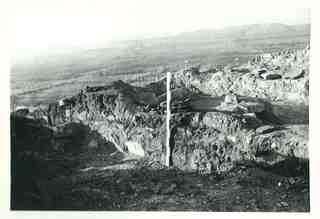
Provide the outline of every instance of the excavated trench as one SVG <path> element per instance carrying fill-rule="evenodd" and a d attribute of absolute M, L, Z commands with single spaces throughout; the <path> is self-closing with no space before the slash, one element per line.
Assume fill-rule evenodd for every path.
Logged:
<path fill-rule="evenodd" d="M 38 120 L 12 115 L 12 196 L 11 203 L 12 209 L 77 209 L 119 209 L 115 203 L 119 203 L 121 209 L 135 209 L 129 200 L 132 194 L 137 193 L 141 200 L 147 200 L 155 195 L 153 189 L 150 194 L 136 189 L 142 182 L 149 183 L 141 186 L 145 188 L 154 183 L 142 179 L 142 175 L 134 171 L 141 162 L 148 166 L 156 163 L 165 165 L 166 141 L 165 116 L 161 115 L 162 110 L 156 111 L 142 107 L 127 107 L 121 104 L 130 102 L 117 102 L 117 98 L 108 98 L 97 95 L 92 96 L 88 93 L 82 102 L 90 100 L 101 104 L 75 105 L 71 110 L 71 115 L 75 118 L 88 120 L 68 122 L 68 117 L 65 113 L 67 108 L 54 108 L 57 113 L 52 121 L 58 123 L 51 127 Z M 287 122 L 282 125 L 283 129 L 271 122 L 262 121 L 250 115 L 244 116 L 237 114 L 218 112 L 192 111 L 173 112 L 170 122 L 171 131 L 169 140 L 170 152 L 170 165 L 184 171 L 182 178 L 194 178 L 191 174 L 195 172 L 205 176 L 228 174 L 233 174 L 235 170 L 245 162 L 253 162 L 253 166 L 262 170 L 283 177 L 308 178 L 308 159 L 300 159 L 305 152 L 294 152 L 298 156 L 291 156 L 291 149 L 294 149 L 304 141 L 305 133 L 300 133 L 301 124 L 305 124 L 305 114 L 294 108 L 281 106 L 281 111 L 276 111 L 281 119 L 283 114 L 289 115 Z M 120 153 L 117 148 L 126 146 L 127 141 L 139 143 L 144 152 L 145 158 L 131 155 L 127 152 L 135 152 L 136 148 L 131 149 L 125 148 L 126 153 Z M 174 183 L 166 189 L 160 189 L 160 194 L 167 194 L 167 190 L 178 191 L 183 191 Z M 92 197 L 105 203 L 107 208 L 99 207 L 93 204 Z M 103 112 L 109 108 L 102 103 L 109 103 L 111 99 L 115 102 L 107 112 L 115 112 L 106 116 Z M 256 130 L 267 124 L 272 125 L 271 129 L 262 130 L 262 134 Z M 160 180 L 171 180 L 171 174 L 169 170 Z M 107 182 L 108 189 L 97 192 L 92 188 L 104 188 Z M 136 110 L 136 116 L 131 117 L 127 110 Z M 117 196 L 125 191 L 127 199 L 122 199 Z M 108 191 L 107 202 L 100 194 Z M 285 110 L 295 109 L 297 113 L 289 113 Z M 288 144 L 288 150 L 279 146 L 284 144 Z M 140 207 L 149 206 L 150 203 L 141 203 Z M 82 205 L 82 199 L 88 200 L 88 204 Z M 188 209 L 189 207 L 181 205 L 181 209 Z M 164 168 L 156 165 L 151 168 Z M 188 110 L 188 107 L 182 107 L 183 110 Z M 91 194 L 84 197 L 80 194 Z M 220 102 L 225 98 L 217 98 Z M 291 128 L 292 124 L 299 127 Z M 131 169 L 130 173 L 124 170 Z M 206 179 L 207 183 L 212 179 Z M 121 170 L 126 173 L 120 174 Z M 109 121 L 111 114 L 113 118 Z M 201 106 L 198 102 L 196 106 Z M 126 137 L 130 134 L 131 138 Z"/>
<path fill-rule="evenodd" d="M 23 109 L 12 113 L 11 118 L 12 197 L 11 202 L 12 209 L 113 209 L 146 209 L 153 208 L 147 200 L 160 196 L 170 195 L 181 202 L 181 199 L 172 194 L 181 193 L 184 200 L 197 200 L 189 197 L 188 189 L 182 189 L 179 185 L 187 187 L 201 196 L 200 200 L 213 198 L 217 195 L 206 197 L 214 189 L 222 200 L 225 196 L 218 177 L 227 176 L 226 183 L 231 185 L 229 197 L 254 188 L 270 188 L 269 194 L 277 190 L 281 193 L 298 194 L 299 200 L 308 200 L 309 157 L 308 153 L 308 109 L 307 92 L 299 88 L 304 87 L 305 78 L 289 81 L 260 81 L 249 76 L 250 72 L 236 76 L 217 72 L 210 74 L 199 87 L 199 81 L 192 71 L 173 74 L 173 84 L 168 95 L 165 78 L 144 87 L 138 87 L 119 81 L 103 87 L 90 87 L 72 97 L 37 110 Z M 273 209 L 271 204 L 262 205 L 259 197 L 253 197 L 259 201 L 248 209 Z M 171 96 L 170 106 L 169 133 L 167 127 L 166 120 L 168 109 L 166 99 Z M 291 180 L 285 188 L 279 186 L 279 179 Z M 218 208 L 204 203 L 205 209 L 223 210 L 223 206 Z M 195 179 L 206 185 L 202 188 L 194 188 Z M 169 168 L 164 168 L 169 150 Z M 196 201 L 192 204 L 191 209 L 201 209 L 200 205 L 196 208 Z M 140 199 L 141 207 L 132 204 Z M 303 211 L 308 209 L 308 203 L 304 203 Z M 163 180 L 168 186 L 157 185 Z M 178 209 L 190 209 L 184 204 Z M 262 179 L 255 184 L 249 180 Z M 269 184 L 262 181 L 267 178 L 271 180 Z M 247 201 L 247 195 L 243 193 L 243 200 Z M 236 206 L 241 204 L 230 203 L 229 206 Z M 298 189 L 292 192 L 287 187 Z M 230 87 L 234 94 L 229 96 Z M 210 183 L 218 186 L 212 189 Z M 104 202 L 104 207 L 96 203 Z M 97 200 L 92 200 L 89 194 Z"/>
<path fill-rule="evenodd" d="M 60 106 L 56 104 L 49 105 L 47 124 L 57 130 L 63 124 L 58 132 L 60 136 L 53 139 L 48 139 L 47 147 L 66 152 L 72 151 L 74 146 L 80 152 L 82 145 L 90 145 L 90 147 L 97 147 L 103 141 L 111 143 L 121 152 L 125 151 L 147 157 L 163 164 L 168 148 L 170 148 L 170 164 L 184 170 L 199 171 L 203 168 L 208 172 L 223 171 L 233 167 L 232 163 L 244 159 L 253 159 L 255 154 L 259 154 L 258 150 L 271 151 L 281 152 L 283 156 L 288 156 L 290 151 L 295 150 L 294 145 L 301 139 L 293 140 L 291 145 L 289 138 L 297 132 L 307 133 L 308 115 L 308 106 L 298 102 L 281 101 L 269 103 L 266 99 L 238 96 L 239 102 L 250 103 L 256 112 L 239 113 L 219 108 L 226 98 L 225 96 L 215 97 L 187 90 L 174 90 L 170 106 L 173 114 L 170 118 L 170 134 L 165 127 L 165 118 L 167 114 L 155 104 L 158 96 L 161 101 L 163 97 L 163 88 L 158 92 L 148 94 L 152 89 L 133 87 L 122 82 L 115 82 L 114 87 L 88 88 L 86 93 L 82 93 L 64 101 L 69 105 Z M 294 152 L 293 155 L 303 159 L 307 159 L 306 144 L 307 139 L 305 139 L 302 151 Z M 257 128 L 268 126 L 266 132 L 272 132 L 267 135 L 258 133 Z M 284 143 L 289 144 L 288 149 L 283 150 L 277 149 Z M 272 139 L 279 139 L 279 145 L 274 145 Z M 43 119 L 43 115 L 35 113 L 34 116 Z M 204 158 L 202 154 L 207 154 L 206 161 L 200 161 Z M 149 108 L 143 107 L 147 103 L 151 103 Z M 91 136 L 97 136 L 97 140 L 91 140 Z M 212 146 L 212 142 L 217 142 L 218 146 Z M 187 143 L 179 138 L 188 139 Z M 222 167 L 225 163 L 231 167 Z M 167 134 L 170 138 L 165 142 Z M 209 167 L 200 167 L 202 164 Z M 308 137 L 299 135 L 303 138 Z M 229 147 L 233 149 L 224 149 Z"/>

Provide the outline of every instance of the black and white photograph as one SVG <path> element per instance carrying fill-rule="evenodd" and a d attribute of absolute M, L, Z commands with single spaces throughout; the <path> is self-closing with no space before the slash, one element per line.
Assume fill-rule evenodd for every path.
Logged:
<path fill-rule="evenodd" d="M 309 86 L 311 42 L 311 26 L 310 9 L 307 5 L 276 1 L 236 1 L 124 0 L 43 1 L 32 0 L 19 2 L 10 13 L 11 44 L 10 81 L 10 181 L 10 211 L 109 211 L 221 212 L 310 212 L 309 135 Z"/>

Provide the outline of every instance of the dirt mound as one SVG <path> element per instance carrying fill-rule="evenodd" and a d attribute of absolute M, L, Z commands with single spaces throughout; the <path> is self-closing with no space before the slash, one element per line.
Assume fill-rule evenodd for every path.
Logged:
<path fill-rule="evenodd" d="M 152 153 L 161 156 L 165 139 L 165 127 L 164 123 L 165 119 L 164 108 L 160 103 L 161 97 L 165 88 L 164 79 L 156 83 L 152 83 L 145 87 L 136 87 L 121 81 L 117 81 L 108 86 L 92 87 L 88 87 L 72 97 L 63 99 L 57 102 L 49 104 L 46 109 L 38 108 L 31 113 L 26 111 L 22 116 L 39 121 L 43 119 L 43 125 L 51 129 L 59 129 L 61 134 L 59 138 L 66 143 L 72 138 L 75 139 L 70 141 L 79 147 L 88 144 L 93 148 L 100 144 L 101 139 L 93 140 L 88 140 L 82 130 L 78 130 L 77 126 L 81 127 L 86 126 L 85 133 L 95 133 L 106 141 L 112 143 L 120 152 L 133 152 L 139 148 L 140 152 L 147 156 Z M 56 144 L 55 143 L 54 148 L 63 148 Z M 130 145 L 136 145 L 135 149 L 130 148 Z M 21 110 L 17 112 L 13 114 L 21 114 Z M 70 146 L 63 146 L 64 149 Z M 64 135 L 67 135 L 66 141 Z"/>

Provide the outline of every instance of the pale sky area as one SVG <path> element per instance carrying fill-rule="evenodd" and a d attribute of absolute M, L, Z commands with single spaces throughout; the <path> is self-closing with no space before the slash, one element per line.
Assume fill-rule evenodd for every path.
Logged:
<path fill-rule="evenodd" d="M 11 25 L 12 41 L 11 45 L 13 49 L 34 49 L 74 47 L 102 47 L 107 45 L 111 40 L 132 39 L 144 37 L 151 37 L 175 34 L 181 32 L 203 29 L 214 29 L 229 26 L 263 23 L 273 23 L 296 24 L 310 23 L 310 12 L 308 8 L 308 1 L 292 1 L 275 0 L 255 1 L 243 0 L 239 1 L 222 0 L 218 1 L 208 0 L 54 0 L 50 1 L 44 0 L 29 0 L 27 1 L 17 1 L 13 6 L 11 17 Z"/>

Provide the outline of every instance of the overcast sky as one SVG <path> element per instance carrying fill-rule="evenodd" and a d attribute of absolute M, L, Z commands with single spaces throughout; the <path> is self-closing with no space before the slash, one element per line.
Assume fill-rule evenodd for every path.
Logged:
<path fill-rule="evenodd" d="M 274 22 L 288 24 L 296 24 L 309 23 L 310 15 L 308 8 L 308 0 L 301 1 L 267 0 L 263 1 L 251 0 L 180 0 L 50 0 L 29 0 L 27 1 L 15 1 L 11 15 L 12 45 L 13 49 L 34 49 L 68 47 L 90 47 L 107 45 L 111 40 L 128 39 L 143 37 L 150 37 L 202 29 L 220 28 L 226 26 Z"/>

